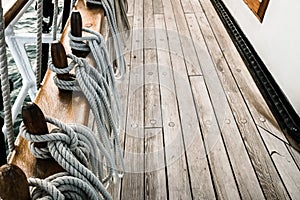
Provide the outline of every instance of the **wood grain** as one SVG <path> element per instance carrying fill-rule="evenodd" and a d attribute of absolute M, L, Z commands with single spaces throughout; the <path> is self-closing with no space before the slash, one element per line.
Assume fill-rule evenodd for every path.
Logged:
<path fill-rule="evenodd" d="M 167 188 L 165 168 L 164 150 L 163 141 L 163 133 L 162 128 L 149 128 L 145 130 L 145 198 L 150 200 L 155 199 L 167 199 Z"/>
<path fill-rule="evenodd" d="M 168 181 L 169 199 L 192 199 L 191 194 L 189 181 L 188 176 L 188 171 L 186 161 L 186 157 L 184 153 L 184 147 L 180 122 L 178 110 L 178 106 L 176 98 L 176 94 L 173 75 L 172 66 L 168 49 L 169 49 L 168 44 L 167 34 L 165 29 L 165 19 L 163 15 L 155 14 L 156 40 L 158 52 L 157 53 L 157 58 L 159 62 L 159 79 L 161 95 L 162 116 L 165 146 L 166 161 Z"/>
<path fill-rule="evenodd" d="M 144 114 L 145 112 L 145 127 L 162 127 L 161 111 L 160 96 L 158 76 L 158 70 L 157 51 L 155 35 L 154 13 L 153 5 L 152 1 L 145 1 L 144 4 L 144 58 L 145 56 L 144 65 L 144 79 L 145 83 L 144 87 L 145 91 L 144 90 L 145 100 L 144 98 L 145 106 L 144 104 L 145 109 Z"/>
<path fill-rule="evenodd" d="M 212 102 L 210 103 L 213 105 L 224 140 L 229 156 L 231 163 L 238 185 L 240 191 L 243 198 L 256 198 L 260 199 L 263 198 L 263 194 L 260 188 L 259 182 L 258 182 L 250 160 L 245 147 L 237 125 L 233 116 L 225 94 L 223 90 L 222 85 L 216 73 L 215 69 L 215 65 L 210 57 L 210 56 L 200 29 L 194 14 L 188 14 L 186 15 L 192 37 L 194 41 L 197 48 L 198 56 L 201 62 L 205 80 L 210 96 Z M 202 86 L 202 90 L 199 89 L 195 96 L 204 89 Z M 201 115 L 205 115 L 206 112 L 202 112 Z M 199 104 L 203 107 L 205 104 Z M 238 154 L 235 152 L 239 152 Z"/>
<path fill-rule="evenodd" d="M 300 197 L 300 172 L 291 155 L 286 146 L 287 145 L 263 129 L 259 127 L 259 130 L 265 142 L 268 149 L 268 151 L 278 171 L 291 198 L 292 199 L 296 199 Z"/>
<path fill-rule="evenodd" d="M 144 123 L 144 94 L 143 65 L 144 61 L 143 46 L 143 1 L 135 1 L 134 8 L 133 27 L 139 31 L 133 30 L 132 35 L 131 68 L 129 78 L 128 103 L 127 108 L 126 133 L 124 142 L 125 148 L 124 156 L 126 167 L 126 176 L 123 177 L 122 184 L 121 199 L 143 199 L 144 197 Z"/>
<path fill-rule="evenodd" d="M 171 54 L 170 55 L 173 71 L 174 81 L 178 104 L 180 120 L 187 160 L 192 194 L 195 199 L 199 198 L 202 199 L 210 198 L 214 197 L 214 190 L 212 180 L 209 171 L 209 167 L 201 132 L 198 122 L 198 118 L 190 84 L 187 67 L 189 65 L 198 66 L 200 69 L 197 59 L 191 60 L 187 60 L 188 58 L 182 56 L 187 47 L 187 42 L 190 43 L 189 49 L 193 49 L 194 52 L 192 39 L 187 40 L 181 37 L 181 34 L 174 34 L 174 30 L 180 33 L 179 29 L 187 28 L 187 29 L 182 32 L 189 32 L 187 27 L 186 21 L 179 19 L 182 16 L 183 12 L 180 2 L 172 0 L 174 1 L 163 1 L 166 9 L 165 14 L 169 10 L 165 18 L 168 37 L 168 41 Z M 225 155 L 225 159 L 227 159 L 226 153 Z M 231 171 L 229 164 L 229 171 Z M 173 7 L 173 9 L 167 9 Z M 229 181 L 227 184 L 230 185 Z M 170 12 L 172 10 L 175 12 Z"/>
<path fill-rule="evenodd" d="M 250 111 L 247 106 L 241 93 L 234 79 L 221 49 L 214 35 L 220 35 L 218 39 L 223 38 L 228 34 L 218 33 L 218 29 L 214 27 L 223 27 L 220 19 L 215 17 L 217 15 L 211 3 L 204 0 L 200 0 L 201 6 L 205 9 L 208 22 L 199 24 L 204 36 L 208 48 L 213 60 L 216 65 L 217 73 L 222 84 L 231 109 L 247 150 L 257 176 L 261 185 L 266 198 L 287 198 L 288 196 L 287 192 L 280 178 L 272 161 L 268 155 L 268 152 L 254 122 Z"/>

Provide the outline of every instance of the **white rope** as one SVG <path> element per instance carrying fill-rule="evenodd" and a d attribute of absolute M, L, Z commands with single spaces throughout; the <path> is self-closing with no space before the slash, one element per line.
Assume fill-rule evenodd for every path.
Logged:
<path fill-rule="evenodd" d="M 92 132 L 89 128 L 81 125 L 69 124 L 67 125 L 56 119 L 46 116 L 46 121 L 60 128 L 48 134 L 42 135 L 33 135 L 28 132 L 23 124 L 20 127 L 21 136 L 29 141 L 29 147 L 31 152 L 35 157 L 43 159 L 53 157 L 70 175 L 88 183 L 92 188 L 89 190 L 96 190 L 98 199 L 102 199 L 102 197 L 106 199 L 111 199 L 110 195 L 107 191 L 104 185 L 108 185 L 112 179 L 113 175 L 117 173 L 117 170 L 110 152 L 106 150 L 102 144 Z M 59 192 L 55 190 L 51 184 L 39 180 L 36 180 L 35 185 L 40 185 L 43 189 L 51 187 L 47 191 L 51 190 L 55 198 L 62 196 Z M 47 146 L 43 148 L 39 148 L 35 147 L 34 142 L 47 142 Z M 105 164 L 107 175 L 102 177 L 103 172 L 98 170 Z M 98 160 L 102 157 L 106 158 L 100 161 Z"/>
<path fill-rule="evenodd" d="M 69 81 L 59 80 L 55 75 L 54 81 L 59 88 L 65 90 L 82 91 L 86 97 L 91 107 L 96 121 L 99 137 L 105 148 L 109 151 L 116 152 L 118 159 L 116 161 L 116 166 L 119 160 L 121 163 L 122 171 L 124 171 L 125 167 L 120 144 L 118 127 L 120 123 L 121 110 L 118 92 L 115 85 L 114 77 L 111 73 L 110 67 L 100 66 L 95 68 L 89 65 L 89 64 L 85 59 L 77 57 L 73 55 L 69 55 L 67 56 L 73 60 L 67 69 L 57 69 L 53 64 L 49 63 L 49 68 L 57 74 L 64 74 L 70 72 L 74 66 L 77 80 Z M 104 69 L 104 71 L 100 70 Z"/>
<path fill-rule="evenodd" d="M 57 25 L 58 17 L 58 0 L 54 0 L 54 11 L 53 18 L 52 31 L 53 29 L 52 34 L 53 40 L 54 42 L 57 38 L 57 34 L 58 24 Z"/>
<path fill-rule="evenodd" d="M 0 0 L 0 53 L 0 62 L 1 82 L 1 87 L 3 100 L 4 110 L 4 118 L 6 133 L 9 150 L 11 152 L 13 151 L 14 147 L 14 135 L 12 118 L 10 98 L 10 89 L 8 77 L 8 67 L 7 63 L 6 46 L 4 32 L 4 23 L 3 12 L 2 3 Z"/>
<path fill-rule="evenodd" d="M 45 179 L 29 178 L 29 184 L 32 188 L 31 189 L 31 195 L 33 200 L 38 199 L 51 199 L 55 200 L 66 199 L 87 200 L 85 199 L 95 200 L 99 199 L 98 192 L 86 182 L 78 178 L 71 176 L 67 172 L 63 172 L 51 176 Z"/>
<path fill-rule="evenodd" d="M 43 0 L 37 0 L 37 33 L 36 50 L 36 84 L 38 89 L 39 89 L 41 81 L 41 76 L 42 58 L 42 33 L 43 15 Z"/>
<path fill-rule="evenodd" d="M 108 22 L 113 42 L 116 57 L 112 60 L 116 60 L 117 65 L 116 76 L 117 79 L 121 79 L 123 78 L 125 73 L 126 73 L 126 65 L 124 57 L 118 29 L 116 22 L 114 6 L 110 0 L 87 0 L 87 2 L 97 5 L 102 5 L 104 9 Z"/>

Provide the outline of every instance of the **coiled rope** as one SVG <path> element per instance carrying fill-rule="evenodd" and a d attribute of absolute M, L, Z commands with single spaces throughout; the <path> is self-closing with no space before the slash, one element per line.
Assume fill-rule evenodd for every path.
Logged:
<path fill-rule="evenodd" d="M 56 174 L 44 180 L 36 179 L 30 179 L 29 181 L 32 186 L 35 186 L 39 189 L 33 189 L 32 192 L 33 196 L 37 195 L 39 198 L 46 193 L 46 195 L 51 195 L 55 199 L 62 199 L 62 193 L 65 189 L 65 187 L 75 187 L 75 189 L 69 189 L 72 191 L 81 189 L 77 187 L 88 187 L 86 196 L 93 196 L 93 199 L 111 199 L 111 195 L 107 192 L 106 188 L 114 175 L 116 175 L 117 171 L 111 152 L 106 150 L 99 139 L 96 137 L 90 129 L 84 126 L 75 124 L 65 124 L 56 119 L 46 116 L 46 122 L 50 123 L 58 127 L 60 129 L 55 129 L 50 134 L 40 135 L 33 135 L 28 132 L 23 123 L 20 128 L 20 135 L 29 141 L 29 147 L 32 154 L 38 158 L 44 159 L 52 157 L 66 170 L 67 174 Z M 47 142 L 47 146 L 42 148 L 34 146 L 34 142 Z M 103 171 L 99 171 L 104 164 L 108 168 L 106 169 L 107 175 L 103 178 Z M 102 156 L 106 160 L 99 160 Z M 67 186 L 62 186 L 63 183 L 67 183 Z M 74 195 L 79 195 L 76 191 Z M 61 178 L 67 176 L 67 179 Z M 83 182 L 87 182 L 87 184 L 83 184 Z M 60 187 L 63 187 L 61 191 Z"/>
<path fill-rule="evenodd" d="M 57 74 L 67 74 L 75 67 L 75 75 L 76 79 L 72 81 L 59 80 L 55 75 L 54 81 L 58 88 L 65 90 L 78 91 L 82 91 L 90 105 L 96 121 L 98 133 L 100 140 L 108 151 L 112 151 L 116 153 L 116 160 L 120 162 L 123 172 L 125 168 L 123 157 L 121 152 L 121 148 L 119 138 L 119 128 L 121 120 L 121 108 L 119 96 L 115 81 L 114 73 L 110 64 L 106 44 L 101 34 L 85 28 L 82 30 L 92 34 L 88 36 L 79 38 L 70 35 L 72 41 L 70 45 L 73 49 L 82 50 L 91 50 L 97 66 L 93 67 L 84 59 L 71 55 L 66 56 L 73 60 L 68 67 L 63 69 L 57 69 L 50 61 L 49 68 Z M 87 41 L 87 44 L 81 43 L 76 43 L 80 41 Z"/>
<path fill-rule="evenodd" d="M 109 0 L 85 0 L 89 3 L 97 5 L 102 5 L 105 12 L 113 42 L 115 52 L 115 56 L 114 60 L 116 61 L 117 65 L 117 69 L 115 75 L 117 79 L 122 79 L 124 75 L 126 72 L 126 66 L 125 61 L 123 56 L 123 52 L 120 39 L 119 32 L 115 16 L 115 12 L 113 3 Z"/>
<path fill-rule="evenodd" d="M 4 113 L 5 130 L 9 149 L 10 152 L 12 152 L 14 148 L 14 135 L 12 117 L 11 109 L 10 96 L 10 89 L 8 77 L 8 67 L 7 62 L 6 47 L 4 31 L 4 25 L 3 12 L 2 3 L 0 0 L 0 63 L 1 83 L 1 87 L 3 99 Z"/>

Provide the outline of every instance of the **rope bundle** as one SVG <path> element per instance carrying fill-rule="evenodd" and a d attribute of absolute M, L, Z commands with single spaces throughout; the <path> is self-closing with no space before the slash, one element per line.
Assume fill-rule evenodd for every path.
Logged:
<path fill-rule="evenodd" d="M 111 199 L 111 195 L 107 192 L 106 188 L 113 177 L 117 178 L 117 169 L 111 152 L 107 151 L 99 140 L 88 127 L 80 125 L 70 124 L 66 125 L 58 120 L 50 117 L 46 117 L 46 121 L 58 127 L 60 129 L 55 129 L 50 134 L 40 135 L 31 135 L 22 124 L 20 129 L 22 137 L 29 141 L 29 147 L 32 153 L 35 157 L 44 159 L 52 157 L 66 170 L 67 174 L 57 174 L 44 180 L 29 178 L 30 185 L 37 187 L 32 190 L 32 196 L 40 198 L 44 195 L 49 195 L 53 197 L 53 199 L 61 199 L 62 194 L 66 187 L 72 187 L 71 191 L 81 189 L 77 187 L 87 187 L 88 189 L 83 191 L 87 192 L 89 197 L 98 197 L 92 199 Z M 42 148 L 34 146 L 34 142 L 47 142 L 47 146 Z M 67 185 L 63 187 L 62 183 L 67 183 Z M 106 165 L 106 171 L 102 167 Z M 74 195 L 79 195 L 76 191 Z M 104 156 L 104 160 L 100 159 Z M 87 181 L 87 184 L 82 183 Z"/>
<path fill-rule="evenodd" d="M 44 179 L 33 178 L 29 178 L 29 185 L 34 187 L 31 192 L 32 198 L 33 200 L 38 199 L 50 199 L 61 200 L 68 199 L 87 200 L 85 199 L 98 200 L 98 194 L 89 184 L 82 180 L 78 178 L 71 176 L 67 173 L 58 173 L 47 178 L 43 180 Z"/>
<path fill-rule="evenodd" d="M 109 63 L 109 58 L 106 45 L 102 36 L 97 33 L 86 29 L 82 29 L 93 34 L 93 35 L 87 37 L 79 38 L 71 37 L 72 40 L 79 41 L 88 40 L 88 46 L 81 43 L 71 43 L 71 47 L 75 49 L 85 49 L 89 48 L 93 54 L 97 65 L 93 68 L 85 59 L 77 57 L 73 55 L 67 55 L 72 61 L 68 67 L 63 69 L 58 69 L 51 63 L 49 63 L 49 68 L 54 72 L 58 74 L 65 74 L 70 72 L 75 67 L 75 75 L 76 79 L 69 81 L 59 79 L 55 75 L 54 80 L 59 89 L 77 91 L 82 91 L 89 103 L 93 112 L 97 126 L 97 134 L 107 151 L 111 150 L 116 153 L 116 157 L 122 167 L 122 172 L 124 169 L 124 163 L 121 151 L 119 136 L 119 129 L 121 118 L 121 109 L 118 91 L 116 85 L 111 65 Z"/>
<path fill-rule="evenodd" d="M 87 3 L 104 6 L 103 7 L 103 8 L 105 12 L 113 42 L 115 53 L 115 58 L 117 65 L 117 69 L 116 76 L 119 80 L 123 77 L 126 72 L 126 66 L 125 61 L 123 56 L 123 52 L 120 39 L 119 32 L 116 19 L 115 14 L 114 6 L 112 0 L 87 0 Z M 127 15 L 123 16 L 126 17 L 126 16 Z"/>

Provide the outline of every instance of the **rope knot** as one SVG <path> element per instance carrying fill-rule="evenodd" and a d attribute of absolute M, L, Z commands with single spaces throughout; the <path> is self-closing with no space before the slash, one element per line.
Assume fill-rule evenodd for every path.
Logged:
<path fill-rule="evenodd" d="M 81 157 L 86 153 L 86 150 L 82 149 L 86 147 L 84 147 L 80 146 L 78 139 L 77 134 L 74 130 L 61 122 L 55 119 L 48 117 L 46 117 L 46 121 L 60 128 L 57 128 L 53 129 L 49 134 L 39 135 L 34 135 L 27 131 L 26 127 L 22 122 L 20 129 L 20 130 L 22 137 L 29 141 L 29 146 L 30 150 L 35 157 L 44 159 L 47 158 L 51 157 L 50 154 L 49 150 L 50 146 L 57 143 L 61 143 L 71 150 L 70 151 L 76 153 L 74 154 L 79 154 L 83 161 L 87 159 L 85 158 Z M 37 143 L 46 143 L 45 147 L 36 147 L 34 144 Z M 79 151 L 83 152 L 85 153 L 80 153 Z M 88 157 L 86 155 L 84 157 Z"/>

